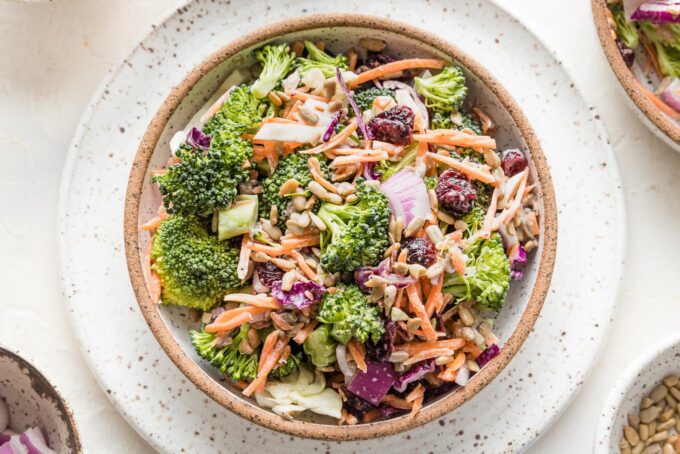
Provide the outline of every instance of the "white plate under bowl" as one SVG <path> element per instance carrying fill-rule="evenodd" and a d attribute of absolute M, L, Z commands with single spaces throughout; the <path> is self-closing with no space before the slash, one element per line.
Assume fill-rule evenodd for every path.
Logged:
<path fill-rule="evenodd" d="M 609 395 L 598 423 L 593 454 L 618 454 L 620 441 L 623 433 L 623 428 L 627 423 L 627 415 L 631 413 L 638 414 L 641 399 L 647 395 L 667 376 L 673 374 L 680 375 L 680 335 L 674 334 L 645 352 L 628 367 L 617 381 Z"/>
<path fill-rule="evenodd" d="M 165 355 L 149 331 L 135 302 L 125 264 L 122 233 L 123 200 L 131 161 L 143 131 L 168 92 L 205 56 L 237 37 L 267 23 L 304 14 L 332 12 L 338 8 L 336 3 L 305 0 L 286 5 L 272 0 L 263 2 L 234 1 L 194 2 L 178 10 L 151 32 L 95 95 L 76 132 L 63 175 L 59 215 L 59 241 L 63 283 L 76 334 L 86 359 L 115 405 L 144 438 L 161 451 L 257 452 L 265 446 L 283 452 L 392 450 L 398 452 L 450 452 L 514 452 L 526 447 L 545 431 L 574 396 L 597 358 L 610 324 L 621 274 L 624 245 L 624 210 L 616 164 L 593 108 L 586 104 L 562 66 L 537 39 L 508 14 L 490 2 L 402 1 L 369 2 L 353 0 L 341 4 L 344 10 L 392 17 L 424 28 L 453 42 L 493 73 L 519 103 L 537 133 L 551 168 L 558 203 L 560 243 L 551 290 L 533 333 L 505 371 L 475 398 L 440 420 L 400 435 L 376 440 L 341 444 L 295 439 L 258 427 L 225 410 L 194 387 Z"/>

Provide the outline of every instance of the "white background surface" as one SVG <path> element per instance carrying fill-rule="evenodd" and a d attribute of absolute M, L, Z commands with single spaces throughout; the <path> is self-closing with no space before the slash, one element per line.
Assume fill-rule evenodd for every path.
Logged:
<path fill-rule="evenodd" d="M 0 343 L 23 352 L 50 378 L 63 393 L 74 410 L 86 452 L 140 452 L 151 451 L 117 413 L 91 375 L 73 338 L 61 296 L 56 259 L 55 222 L 58 184 L 68 144 L 81 113 L 99 82 L 151 28 L 182 2 L 169 0 L 58 0 L 50 4 L 0 4 L 0 290 Z M 619 160 L 628 212 L 628 252 L 626 276 L 621 291 L 617 316 L 602 358 L 578 397 L 556 425 L 531 449 L 532 453 L 589 453 L 597 419 L 609 389 L 628 362 L 659 339 L 680 326 L 680 312 L 673 310 L 680 296 L 677 273 L 680 242 L 676 224 L 680 217 L 680 156 L 647 131 L 628 108 L 600 50 L 587 0 L 500 0 L 554 50 L 602 116 Z"/>

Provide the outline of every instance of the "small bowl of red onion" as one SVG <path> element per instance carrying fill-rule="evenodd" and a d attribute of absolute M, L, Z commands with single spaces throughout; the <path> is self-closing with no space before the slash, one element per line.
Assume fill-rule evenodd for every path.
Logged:
<path fill-rule="evenodd" d="M 81 453 L 82 449 L 73 417 L 66 403 L 59 393 L 41 372 L 19 355 L 0 345 L 0 454 L 28 454 Z"/>
<path fill-rule="evenodd" d="M 676 0 L 591 0 L 593 17 L 604 53 L 614 73 L 627 96 L 626 100 L 635 113 L 651 131 L 680 153 L 680 59 L 675 48 L 680 37 L 680 3 Z"/>

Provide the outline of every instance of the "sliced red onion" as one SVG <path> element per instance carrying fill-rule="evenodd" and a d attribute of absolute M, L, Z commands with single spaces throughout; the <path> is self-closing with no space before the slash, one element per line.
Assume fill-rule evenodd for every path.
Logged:
<path fill-rule="evenodd" d="M 340 119 L 342 115 L 342 111 L 339 111 L 335 113 L 330 122 L 327 129 L 322 138 L 323 142 L 328 142 L 330 139 L 333 133 L 335 128 L 340 120 Z"/>
<path fill-rule="evenodd" d="M 680 0 L 647 0 L 638 6 L 638 8 L 632 13 L 631 18 L 633 20 L 644 20 L 659 24 L 672 23 L 680 23 Z"/>
<path fill-rule="evenodd" d="M 282 307 L 288 309 L 302 309 L 320 301 L 327 291 L 324 286 L 313 281 L 302 282 L 298 281 L 293 284 L 290 290 L 282 290 L 282 281 L 275 281 L 272 285 L 271 293 Z"/>
<path fill-rule="evenodd" d="M 20 435 L 20 440 L 28 449 L 28 454 L 55 454 L 55 452 L 47 446 L 47 443 L 43 434 L 39 427 L 33 427 L 35 428 L 30 428 Z"/>
<path fill-rule="evenodd" d="M 469 380 L 470 376 L 470 371 L 467 366 L 465 364 L 458 370 L 458 374 L 456 376 L 455 383 L 459 385 L 460 386 L 465 386 Z"/>
<path fill-rule="evenodd" d="M 9 440 L 0 446 L 0 454 L 30 454 L 28 448 L 22 444 L 19 435 L 12 435 Z"/>
<path fill-rule="evenodd" d="M 9 441 L 12 435 L 7 433 L 0 433 L 0 445 L 1 445 Z"/>
<path fill-rule="evenodd" d="M 402 89 L 406 91 L 410 94 L 422 117 L 425 125 L 429 125 L 429 114 L 427 108 L 413 87 L 403 82 L 394 80 L 388 80 L 383 82 L 383 87 L 391 89 Z"/>
<path fill-rule="evenodd" d="M 372 181 L 379 180 L 380 176 L 375 170 L 376 163 L 374 162 L 366 162 L 368 163 L 364 163 L 363 174 L 364 178 L 369 181 Z"/>
<path fill-rule="evenodd" d="M 661 97 L 664 102 L 676 111 L 680 112 L 680 79 L 674 78 L 666 87 L 661 93 Z"/>
<path fill-rule="evenodd" d="M 623 0 L 623 6 L 625 15 L 628 20 L 630 20 L 634 12 L 644 3 L 645 3 L 645 0 Z"/>
<path fill-rule="evenodd" d="M 186 142 L 186 143 L 194 148 L 200 148 L 205 150 L 209 149 L 213 137 L 202 132 L 200 129 L 194 127 L 188 132 Z"/>
<path fill-rule="evenodd" d="M 416 217 L 420 217 L 425 219 L 431 214 L 431 209 L 426 187 L 423 180 L 412 171 L 408 169 L 404 169 L 394 175 L 382 184 L 380 188 L 385 195 L 389 199 L 390 206 L 397 217 L 403 217 L 405 227 Z"/>
<path fill-rule="evenodd" d="M 354 100 L 352 95 L 345 82 L 339 67 L 336 67 L 336 77 L 340 86 L 342 90 L 346 96 L 355 114 L 356 120 L 359 128 L 362 132 L 365 139 L 372 139 L 373 137 L 372 133 L 366 125 L 363 119 L 362 114 L 363 114 Z"/>
<path fill-rule="evenodd" d="M 346 382 L 352 379 L 356 371 L 356 364 L 351 362 L 351 365 L 347 359 L 347 348 L 344 344 L 340 343 L 336 346 L 336 359 L 338 366 L 345 377 Z"/>

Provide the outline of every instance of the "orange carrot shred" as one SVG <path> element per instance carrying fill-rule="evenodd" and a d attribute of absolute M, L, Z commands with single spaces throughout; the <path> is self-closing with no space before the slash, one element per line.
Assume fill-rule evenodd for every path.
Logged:
<path fill-rule="evenodd" d="M 414 58 L 412 59 L 406 59 L 388 63 L 369 70 L 362 73 L 356 78 L 348 82 L 347 87 L 351 89 L 371 80 L 379 78 L 390 74 L 397 73 L 404 70 L 422 68 L 427 68 L 438 69 L 443 67 L 447 62 L 443 60 L 429 59 Z"/>
<path fill-rule="evenodd" d="M 347 347 L 357 365 L 358 369 L 364 372 L 367 372 L 367 365 L 365 359 L 365 350 L 363 345 L 359 343 L 356 339 L 352 338 L 347 345 Z"/>
<path fill-rule="evenodd" d="M 435 332 L 430 323 L 430 319 L 427 314 L 418 294 L 416 286 L 412 284 L 405 288 L 406 289 L 412 309 L 421 320 L 421 328 L 425 335 L 424 337 L 429 341 L 436 341 L 437 337 Z"/>

